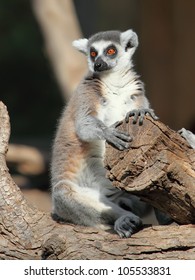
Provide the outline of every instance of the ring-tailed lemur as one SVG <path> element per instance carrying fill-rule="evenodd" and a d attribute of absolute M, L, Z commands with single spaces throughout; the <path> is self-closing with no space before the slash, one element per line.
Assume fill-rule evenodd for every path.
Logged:
<path fill-rule="evenodd" d="M 115 231 L 122 237 L 129 237 L 141 227 L 142 223 L 139 217 L 145 210 L 145 204 L 135 197 L 113 187 L 111 183 L 105 176 L 105 171 L 103 162 L 105 147 L 105 141 L 109 142 L 117 148 L 122 150 L 130 147 L 131 136 L 117 129 L 117 127 L 124 118 L 128 121 L 130 116 L 134 116 L 133 121 L 135 124 L 139 118 L 139 124 L 143 123 L 144 115 L 148 113 L 155 119 L 157 119 L 145 95 L 143 84 L 133 69 L 132 56 L 138 45 L 138 39 L 136 34 L 131 29 L 124 32 L 115 31 L 101 32 L 94 35 L 88 39 L 80 39 L 73 42 L 73 46 L 87 56 L 89 71 L 76 90 L 73 95 L 64 111 L 59 124 L 53 148 L 52 165 L 51 171 L 52 179 L 52 189 L 53 217 L 61 219 L 65 221 L 82 225 L 99 227 L 105 229 L 114 226 Z"/>

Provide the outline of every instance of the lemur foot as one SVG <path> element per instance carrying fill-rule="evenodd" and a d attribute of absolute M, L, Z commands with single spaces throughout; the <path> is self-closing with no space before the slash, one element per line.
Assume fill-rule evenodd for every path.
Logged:
<path fill-rule="evenodd" d="M 143 123 L 144 118 L 147 114 L 151 116 L 154 120 L 158 120 L 159 118 L 157 117 L 152 109 L 136 109 L 134 110 L 133 110 L 127 113 L 125 119 L 126 123 L 130 122 L 129 121 L 129 119 L 131 116 L 135 116 L 133 118 L 133 124 L 136 124 L 139 118 L 139 125 L 142 125 Z"/>
<path fill-rule="evenodd" d="M 65 220 L 57 215 L 56 213 L 51 213 L 51 215 L 52 219 L 58 223 L 65 223 Z"/>
<path fill-rule="evenodd" d="M 128 213 L 130 214 L 124 215 L 118 218 L 115 222 L 114 229 L 118 234 L 121 238 L 126 238 L 130 237 L 133 233 L 137 232 L 142 226 L 142 222 L 140 218 L 132 213 Z"/>
<path fill-rule="evenodd" d="M 108 143 L 112 144 L 113 145 L 120 150 L 122 150 L 130 148 L 130 146 L 129 142 L 133 141 L 132 140 L 132 137 L 127 133 L 116 129 L 122 122 L 123 121 L 118 121 L 108 128 L 107 127 L 104 131 L 104 136 Z"/>
<path fill-rule="evenodd" d="M 183 128 L 177 132 L 184 138 L 185 138 L 192 148 L 195 149 L 195 136 L 191 131 L 187 130 L 184 128 Z"/>
<path fill-rule="evenodd" d="M 160 225 L 168 225 L 174 222 L 172 218 L 167 214 L 163 212 L 156 208 L 154 208 L 155 215 L 157 220 Z"/>

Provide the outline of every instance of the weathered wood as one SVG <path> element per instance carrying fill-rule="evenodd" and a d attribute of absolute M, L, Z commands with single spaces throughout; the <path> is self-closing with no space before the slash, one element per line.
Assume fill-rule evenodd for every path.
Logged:
<path fill-rule="evenodd" d="M 39 210 L 27 202 L 19 189 L 13 181 L 6 165 L 5 157 L 7 150 L 10 131 L 9 119 L 6 106 L 0 101 L 0 259 L 99 259 L 195 259 L 195 243 L 194 239 L 195 233 L 195 225 L 176 226 L 164 226 L 146 227 L 128 239 L 121 239 L 113 232 L 102 231 L 96 228 L 58 224 L 51 219 L 50 215 Z"/>
<path fill-rule="evenodd" d="M 180 134 L 174 131 L 159 121 L 155 121 L 148 116 L 144 122 L 143 126 L 133 125 L 131 119 L 129 123 L 123 123 L 120 128 L 121 129 L 128 132 L 133 138 L 131 148 L 122 152 L 117 150 L 111 146 L 107 145 L 107 154 L 105 164 L 108 170 L 108 178 L 112 181 L 114 185 L 137 195 L 154 206 L 170 214 L 175 221 L 182 224 L 195 223 L 195 152 L 181 136 Z"/>
<path fill-rule="evenodd" d="M 195 225 L 179 226 L 158 226 L 145 228 L 128 239 L 120 239 L 116 234 L 101 231 L 91 228 L 81 227 L 68 225 L 66 228 L 66 240 L 63 235 L 53 236 L 43 245 L 43 251 L 48 260 L 56 258 L 61 259 L 138 259 L 194 259 L 195 255 L 195 243 L 194 239 L 195 229 Z M 60 252 L 58 255 L 54 252 Z M 61 237 L 63 241 L 59 241 Z M 64 247 L 62 246 L 62 242 L 64 243 Z"/>

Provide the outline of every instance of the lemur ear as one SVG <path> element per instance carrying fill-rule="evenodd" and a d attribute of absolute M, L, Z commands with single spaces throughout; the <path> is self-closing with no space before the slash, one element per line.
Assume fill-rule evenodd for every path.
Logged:
<path fill-rule="evenodd" d="M 87 52 L 88 39 L 84 38 L 85 39 L 81 39 L 75 40 L 73 41 L 72 44 L 77 50 L 85 54 L 86 56 Z"/>
<path fill-rule="evenodd" d="M 124 48 L 126 52 L 129 48 L 134 48 L 134 51 L 137 47 L 138 45 L 138 38 L 137 34 L 130 29 L 126 31 L 121 33 L 120 37 L 121 41 L 121 44 Z"/>

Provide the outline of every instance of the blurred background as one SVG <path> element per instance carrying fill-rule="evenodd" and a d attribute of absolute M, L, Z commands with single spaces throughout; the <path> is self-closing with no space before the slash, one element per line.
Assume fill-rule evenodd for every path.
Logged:
<path fill-rule="evenodd" d="M 46 192 L 49 188 L 49 165 L 51 153 L 52 141 L 55 133 L 57 121 L 65 104 L 79 80 L 86 71 L 86 65 L 84 57 L 73 49 L 71 45 L 72 40 L 82 37 L 87 37 L 99 31 L 114 29 L 123 31 L 132 28 L 138 35 L 140 44 L 134 57 L 135 69 L 140 75 L 145 84 L 147 95 L 156 113 L 164 123 L 176 130 L 185 127 L 195 133 L 195 4 L 193 0 L 184 1 L 180 0 L 122 0 L 118 1 L 104 0 L 30 0 L 14 0 L 10 1 L 0 0 L 0 100 L 4 102 L 8 108 L 11 121 L 11 143 L 7 159 L 9 168 L 15 180 L 23 190 L 33 196 L 36 204 L 42 193 L 47 197 Z M 47 208 L 51 204 L 46 202 Z"/>

